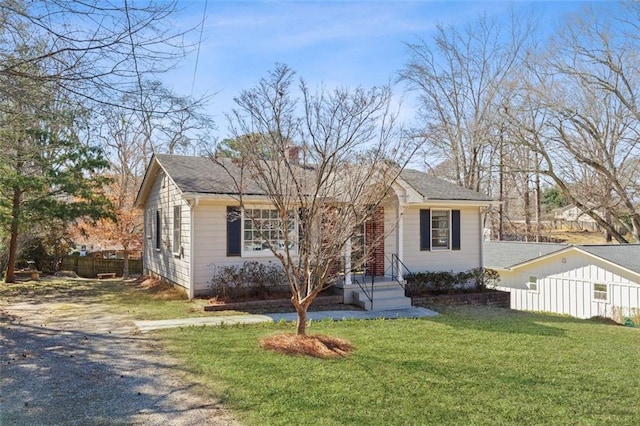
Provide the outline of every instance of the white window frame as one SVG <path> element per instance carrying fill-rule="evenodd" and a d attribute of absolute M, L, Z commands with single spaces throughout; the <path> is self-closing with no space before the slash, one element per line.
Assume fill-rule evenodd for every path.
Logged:
<path fill-rule="evenodd" d="M 270 248 L 266 247 L 256 250 L 251 250 L 247 249 L 246 238 L 249 232 L 257 236 L 251 239 L 256 241 L 260 240 L 259 235 L 260 232 L 278 232 L 279 227 L 269 229 L 267 225 L 262 231 L 253 232 L 252 228 L 257 225 L 263 227 L 261 221 L 266 221 L 265 225 L 270 221 L 280 221 L 279 217 L 268 217 L 262 218 L 263 211 L 270 211 L 269 216 L 278 211 L 271 206 L 249 206 L 242 210 L 241 235 L 241 249 L 242 257 L 257 257 L 272 256 L 273 254 Z M 298 241 L 299 236 L 298 227 L 298 218 L 291 210 L 290 214 L 293 214 L 292 229 L 289 231 L 294 233 L 293 240 Z M 250 219 L 247 214 L 248 212 L 252 213 L 256 211 L 260 211 L 261 218 Z M 298 244 L 294 247 L 290 249 L 290 253 L 297 254 L 298 250 Z M 283 249 L 278 251 L 284 251 L 284 247 Z"/>
<path fill-rule="evenodd" d="M 539 291 L 539 281 L 537 276 L 529 276 L 529 278 L 527 282 L 527 287 L 530 292 L 538 293 Z"/>
<path fill-rule="evenodd" d="M 592 296 L 594 301 L 597 302 L 604 303 L 608 303 L 609 301 L 609 285 L 604 283 L 599 282 L 597 283 L 593 283 L 593 289 Z M 603 286 L 604 290 L 599 289 L 598 291 L 597 286 Z M 604 298 L 598 297 L 597 296 L 597 295 L 601 295 L 604 294 Z"/>
<path fill-rule="evenodd" d="M 173 236 L 172 253 L 176 256 L 180 255 L 181 240 L 182 210 L 182 206 L 178 204 L 179 205 L 174 205 L 173 212 Z"/>
<path fill-rule="evenodd" d="M 451 250 L 452 246 L 452 228 L 451 209 L 431 209 L 430 220 L 430 246 L 431 250 Z M 434 218 L 436 217 L 436 213 L 446 213 L 447 217 L 447 226 L 446 230 L 447 234 L 447 243 L 446 247 L 434 244 L 436 238 L 434 238 L 434 231 L 440 231 L 445 229 L 443 228 L 434 228 Z"/>

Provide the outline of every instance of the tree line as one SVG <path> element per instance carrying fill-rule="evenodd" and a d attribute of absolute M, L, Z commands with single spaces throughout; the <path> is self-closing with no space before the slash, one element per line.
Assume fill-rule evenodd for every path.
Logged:
<path fill-rule="evenodd" d="M 507 23 L 483 16 L 464 26 L 439 25 L 431 37 L 406 42 L 407 59 L 397 78 L 418 98 L 417 127 L 396 131 L 413 147 L 417 142 L 426 168 L 460 185 L 495 196 L 503 202 L 490 217 L 496 238 L 508 237 L 508 222 L 523 217 L 528 238 L 539 239 L 544 200 L 562 199 L 581 208 L 618 242 L 640 242 L 640 149 L 638 145 L 640 59 L 638 53 L 640 6 L 631 2 L 617 5 L 624 13 L 608 5 L 597 5 L 565 20 L 562 27 L 542 38 L 536 18 L 514 10 Z M 58 0 L 27 2 L 8 0 L 0 4 L 0 263 L 9 281 L 20 250 L 46 250 L 52 260 L 69 251 L 69 244 L 80 235 L 91 234 L 123 246 L 126 251 L 138 250 L 142 242 L 142 216 L 132 205 L 150 156 L 156 152 L 199 154 L 201 145 L 211 147 L 214 124 L 205 111 L 209 97 L 195 98 L 172 93 L 159 78 L 181 60 L 192 48 L 184 41 L 190 30 L 171 24 L 177 13 L 177 2 L 114 5 L 101 2 L 69 2 Z M 230 136 L 240 141 L 258 131 L 271 136 L 274 129 L 252 127 L 230 108 Z M 317 124 L 317 129 L 330 128 L 332 116 L 318 109 L 308 108 L 296 119 Z M 366 106 L 362 89 L 313 95 L 346 103 L 353 99 Z M 248 106 L 245 92 L 237 98 L 238 110 Z M 257 104 L 253 116 L 267 115 L 266 106 Z M 386 99 L 377 109 L 386 112 L 391 106 Z M 278 139 L 287 143 L 290 134 Z"/>
<path fill-rule="evenodd" d="M 427 165 L 436 173 L 469 188 L 493 195 L 503 203 L 493 217 L 494 235 L 499 238 L 506 237 L 505 226 L 510 220 L 524 218 L 527 238 L 539 239 L 542 202 L 550 188 L 591 217 L 612 238 L 621 243 L 640 242 L 640 159 L 638 86 L 640 75 L 639 40 L 640 6 L 634 2 L 617 4 L 593 5 L 580 13 L 566 18 L 558 29 L 543 38 L 534 15 L 513 11 L 507 23 L 483 16 L 463 27 L 438 26 L 434 37 L 407 43 L 408 59 L 399 76 L 419 98 L 419 117 L 424 125 L 417 129 L 427 140 L 423 150 Z"/>

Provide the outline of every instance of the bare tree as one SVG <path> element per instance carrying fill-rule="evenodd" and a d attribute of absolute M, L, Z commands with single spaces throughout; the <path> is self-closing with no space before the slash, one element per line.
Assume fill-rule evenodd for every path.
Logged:
<path fill-rule="evenodd" d="M 254 88 L 243 92 L 236 100 L 237 106 L 230 118 L 236 156 L 218 160 L 236 181 L 236 189 L 240 195 L 238 201 L 246 219 L 252 221 L 254 230 L 263 233 L 260 237 L 283 266 L 298 316 L 297 334 L 305 334 L 308 308 L 318 294 L 336 281 L 344 251 L 360 228 L 373 217 L 400 172 L 416 150 L 402 138 L 390 107 L 391 93 L 388 88 L 319 90 L 313 93 L 302 80 L 294 86 L 294 73 L 286 66 L 280 65 Z M 256 201 L 249 196 L 257 186 L 276 217 L 269 219 L 269 227 L 264 227 L 264 217 L 256 217 L 250 203 Z M 346 268 L 355 269 L 367 260 L 356 256 Z"/>
<path fill-rule="evenodd" d="M 553 48 L 530 58 L 528 78 L 522 78 L 509 107 L 504 110 L 510 118 L 510 127 L 519 142 L 539 155 L 543 165 L 542 172 L 560 188 L 566 198 L 595 220 L 607 233 L 620 242 L 627 242 L 626 232 L 636 241 L 640 241 L 640 213 L 637 208 L 640 174 L 637 163 L 640 156 L 640 146 L 638 141 L 639 121 L 634 91 L 640 78 L 640 60 L 636 54 L 638 37 L 632 44 L 633 38 L 621 37 L 612 26 L 613 18 L 605 13 L 594 14 L 589 12 L 572 21 L 554 40 Z"/>
<path fill-rule="evenodd" d="M 184 30 L 170 22 L 178 11 L 176 1 L 149 2 L 141 3 L 128 0 L 122 2 L 100 1 L 74 2 L 63 0 L 44 0 L 29 2 L 14 0 L 6 0 L 0 3 L 0 75 L 56 85 L 57 89 L 92 102 L 117 104 L 123 93 L 140 93 L 143 79 L 171 69 L 186 52 L 184 38 L 190 29 Z M 27 71 L 34 69 L 45 70 L 35 73 Z"/>
<path fill-rule="evenodd" d="M 433 39 L 407 44 L 410 58 L 400 74 L 400 79 L 409 83 L 409 87 L 417 93 L 421 104 L 420 113 L 426 125 L 424 132 L 428 141 L 424 152 L 440 161 L 447 161 L 451 166 L 449 178 L 462 186 L 479 191 L 487 189 L 490 167 L 499 143 L 500 133 L 499 111 L 503 104 L 503 86 L 511 74 L 521 63 L 521 57 L 533 31 L 532 23 L 513 14 L 507 26 L 483 16 L 463 29 L 439 25 Z"/>

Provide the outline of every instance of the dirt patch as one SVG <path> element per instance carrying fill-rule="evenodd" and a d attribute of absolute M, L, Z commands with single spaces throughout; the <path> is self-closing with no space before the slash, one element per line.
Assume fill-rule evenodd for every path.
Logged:
<path fill-rule="evenodd" d="M 265 349 L 288 355 L 299 355 L 320 358 L 339 358 L 347 356 L 353 351 L 353 347 L 350 342 L 336 337 L 321 335 L 278 334 L 263 338 L 260 342 L 260 346 Z"/>

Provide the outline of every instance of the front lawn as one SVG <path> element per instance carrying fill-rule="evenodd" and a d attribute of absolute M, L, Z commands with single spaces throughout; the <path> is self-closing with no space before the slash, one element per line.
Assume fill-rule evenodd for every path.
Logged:
<path fill-rule="evenodd" d="M 640 330 L 569 318 L 496 309 L 463 307 L 450 309 L 443 315 L 430 319 L 323 322 L 314 322 L 308 331 L 346 338 L 356 347 L 349 358 L 328 360 L 280 355 L 259 348 L 259 338 L 274 333 L 294 332 L 294 326 L 278 324 L 256 326 L 194 327 L 162 331 L 159 335 L 170 352 L 179 358 L 191 381 L 202 381 L 248 424 L 373 424 L 388 425 L 411 424 L 602 424 L 640 425 Z"/>

